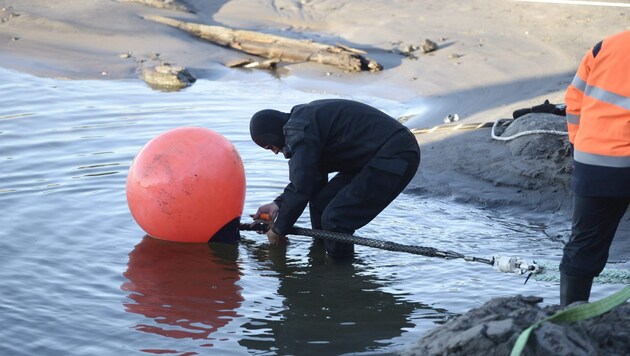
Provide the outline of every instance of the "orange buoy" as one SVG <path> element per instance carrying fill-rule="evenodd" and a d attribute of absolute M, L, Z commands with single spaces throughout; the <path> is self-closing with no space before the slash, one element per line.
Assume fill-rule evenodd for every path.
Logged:
<path fill-rule="evenodd" d="M 126 192 L 128 205 L 134 219 L 146 233 L 155 238 L 172 241 L 198 243 L 207 242 L 222 228 L 242 215 L 245 196 L 245 175 L 243 163 L 236 149 L 231 142 L 219 134 L 209 129 L 197 127 L 182 127 L 165 132 L 150 140 L 140 151 L 134 159 L 130 167 L 126 184 Z"/>

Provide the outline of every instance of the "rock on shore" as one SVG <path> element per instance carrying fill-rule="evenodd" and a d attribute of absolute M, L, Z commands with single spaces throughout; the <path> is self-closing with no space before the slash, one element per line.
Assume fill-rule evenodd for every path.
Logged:
<path fill-rule="evenodd" d="M 541 308 L 536 304 L 543 299 L 534 297 L 519 296 L 492 299 L 479 308 L 474 309 L 425 334 L 415 345 L 400 353 L 405 356 L 418 355 L 480 356 L 501 355 L 509 355 L 520 333 L 538 320 L 552 315 L 561 308 L 557 305 Z M 607 313 L 588 320 L 564 324 L 544 323 L 532 333 L 522 355 L 627 355 L 630 348 L 630 304 L 625 303 Z"/>

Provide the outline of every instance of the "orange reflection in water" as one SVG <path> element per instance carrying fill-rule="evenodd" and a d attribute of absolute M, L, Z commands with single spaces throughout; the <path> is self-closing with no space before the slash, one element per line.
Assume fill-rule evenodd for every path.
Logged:
<path fill-rule="evenodd" d="M 138 330 L 174 338 L 207 339 L 213 332 L 226 325 L 234 318 L 238 316 L 236 311 L 242 303 L 241 288 L 236 282 L 240 280 L 240 271 L 236 262 L 238 251 L 237 245 L 219 244 L 196 244 L 178 243 L 160 240 L 145 236 L 129 255 L 128 270 L 123 274 L 128 280 L 120 288 L 130 293 L 126 296 L 134 302 L 124 303 L 126 311 L 152 318 L 154 323 L 140 324 L 134 327 Z"/>

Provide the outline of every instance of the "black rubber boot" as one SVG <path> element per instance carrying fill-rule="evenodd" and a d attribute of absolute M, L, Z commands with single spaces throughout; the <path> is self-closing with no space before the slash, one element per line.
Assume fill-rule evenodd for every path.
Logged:
<path fill-rule="evenodd" d="M 590 296 L 591 286 L 592 288 L 593 277 L 577 276 L 572 276 L 561 273 L 560 284 L 560 303 L 563 308 L 570 304 L 577 301 L 588 301 Z"/>
<path fill-rule="evenodd" d="M 332 257 L 336 259 L 346 259 L 354 257 L 354 244 L 350 243 L 345 243 L 334 241 L 328 240 L 324 241 L 327 254 Z"/>

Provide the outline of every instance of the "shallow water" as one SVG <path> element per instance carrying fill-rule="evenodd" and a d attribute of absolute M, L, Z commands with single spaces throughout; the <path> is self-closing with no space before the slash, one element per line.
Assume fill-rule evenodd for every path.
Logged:
<path fill-rule="evenodd" d="M 154 92 L 141 81 L 66 81 L 38 78 L 0 69 L 0 90 L 3 100 L 0 122 L 0 355 L 211 354 L 384 354 L 408 347 L 427 330 L 496 296 L 519 294 L 543 296 L 546 303 L 557 303 L 557 283 L 532 281 L 524 285 L 524 277 L 500 273 L 488 265 L 432 258 L 359 246 L 354 263 L 338 263 L 326 258 L 318 245 L 303 237 L 294 237 L 286 252 L 266 248 L 262 236 L 243 231 L 244 242 L 236 246 L 213 244 L 175 244 L 146 237 L 129 213 L 125 197 L 125 181 L 130 162 L 143 145 L 161 132 L 180 126 L 205 126 L 225 136 L 235 145 L 244 162 L 248 182 L 243 221 L 261 204 L 269 202 L 282 190 L 287 176 L 285 160 L 250 143 L 247 127 L 250 114 L 265 107 L 286 110 L 296 104 L 330 96 L 293 90 L 280 81 L 269 77 L 253 84 L 240 81 L 200 81 L 182 92 Z M 518 217 L 405 192 L 372 223 L 358 231 L 357 235 L 394 241 L 403 244 L 429 246 L 487 258 L 500 254 L 559 262 L 562 243 L 548 239 L 545 226 Z M 395 102 L 364 97 L 353 97 L 375 105 L 395 117 L 419 109 Z M 597 285 L 592 294 L 596 299 L 620 288 L 614 285 Z M 308 226 L 308 216 L 301 217 L 299 225 Z"/>

